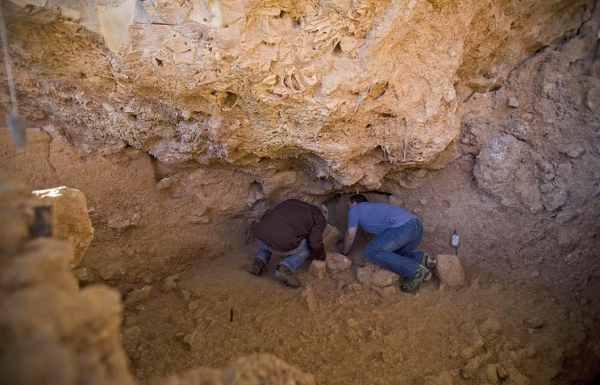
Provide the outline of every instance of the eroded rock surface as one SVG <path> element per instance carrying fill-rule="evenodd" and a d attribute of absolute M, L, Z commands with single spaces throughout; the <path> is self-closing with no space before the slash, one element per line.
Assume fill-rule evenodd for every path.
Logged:
<path fill-rule="evenodd" d="M 283 171 L 290 160 L 313 178 L 329 178 L 342 186 L 359 185 L 373 189 L 392 168 L 433 167 L 435 158 L 460 136 L 460 122 L 456 113 L 466 88 L 480 93 L 498 87 L 517 64 L 539 49 L 571 35 L 592 15 L 588 0 L 525 1 L 516 6 L 507 1 L 383 1 L 291 2 L 284 0 L 268 3 L 240 1 L 227 2 L 177 1 L 144 2 L 139 0 L 97 1 L 92 4 L 60 0 L 21 8 L 9 3 L 11 50 L 20 64 L 15 74 L 27 97 L 27 112 L 30 122 L 59 124 L 77 147 L 96 153 L 116 153 L 129 145 L 149 153 L 168 164 L 196 161 L 204 164 L 219 161 L 246 168 L 264 170 L 259 163 L 266 158 L 276 160 L 274 168 Z M 37 87 L 28 67 L 45 78 L 45 87 Z"/>

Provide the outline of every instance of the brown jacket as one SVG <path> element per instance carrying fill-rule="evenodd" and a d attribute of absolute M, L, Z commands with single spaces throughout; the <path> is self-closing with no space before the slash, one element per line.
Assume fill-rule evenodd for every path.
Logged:
<path fill-rule="evenodd" d="M 307 239 L 311 253 L 316 259 L 325 260 L 325 253 L 322 235 L 327 223 L 325 218 L 319 208 L 311 204 L 294 199 L 290 199 L 283 202 L 278 205 L 266 214 L 260 222 L 255 226 L 253 231 L 254 237 L 258 239 L 275 251 L 284 252 L 290 251 L 298 247 L 303 239 Z"/>

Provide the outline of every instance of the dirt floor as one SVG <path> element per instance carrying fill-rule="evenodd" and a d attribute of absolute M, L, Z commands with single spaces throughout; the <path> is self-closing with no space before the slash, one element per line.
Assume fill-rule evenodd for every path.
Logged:
<path fill-rule="evenodd" d="M 260 277 L 247 273 L 256 248 L 250 244 L 243 249 L 171 278 L 155 284 L 149 299 L 136 307 L 125 310 L 124 345 L 130 356 L 132 371 L 141 383 L 199 366 L 220 368 L 237 357 L 261 352 L 270 353 L 306 372 L 314 375 L 317 384 L 541 384 L 561 383 L 552 380 L 559 372 L 569 350 L 576 348 L 585 337 L 584 330 L 592 327 L 593 318 L 584 312 L 585 304 L 554 297 L 538 286 L 523 284 L 508 286 L 498 281 L 469 277 L 470 283 L 460 291 L 440 290 L 436 277 L 424 284 L 416 295 L 398 292 L 387 300 L 355 279 L 356 263 L 347 272 L 318 279 L 308 274 L 309 260 L 296 272 L 303 284 L 298 290 L 284 286 L 272 277 L 278 259 L 276 255 Z M 363 247 L 355 245 L 351 257 L 359 262 Z M 310 292 L 314 293 L 314 304 L 310 299 Z"/>

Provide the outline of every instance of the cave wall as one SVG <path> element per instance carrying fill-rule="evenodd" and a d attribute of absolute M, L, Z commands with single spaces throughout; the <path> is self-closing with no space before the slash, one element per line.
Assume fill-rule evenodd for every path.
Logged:
<path fill-rule="evenodd" d="M 248 241 L 251 227 L 272 205 L 286 198 L 331 200 L 340 213 L 334 224 L 344 228 L 343 198 L 349 193 L 371 191 L 373 199 L 402 205 L 421 217 L 425 225 L 424 247 L 436 253 L 453 252 L 448 239 L 455 230 L 461 235 L 460 255 L 471 278 L 483 274 L 501 275 L 511 280 L 534 279 L 546 285 L 581 293 L 597 286 L 600 276 L 598 265 L 599 117 L 598 5 L 592 1 L 522 1 L 518 4 L 501 1 L 374 1 L 300 2 L 100 1 L 84 3 L 48 0 L 32 6 L 23 1 L 4 4 L 20 110 L 30 125 L 28 146 L 15 149 L 6 130 L 1 133 L 0 157 L 3 167 L 19 172 L 33 190 L 65 185 L 85 192 L 96 235 L 81 265 L 95 272 L 94 279 L 117 282 L 154 281 L 190 265 L 216 257 Z M 9 112 L 8 94 L 2 89 L 3 113 Z"/>

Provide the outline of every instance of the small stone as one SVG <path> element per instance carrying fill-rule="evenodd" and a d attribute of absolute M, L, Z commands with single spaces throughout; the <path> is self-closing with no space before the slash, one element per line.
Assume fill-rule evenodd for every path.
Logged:
<path fill-rule="evenodd" d="M 539 278 L 541 275 L 540 271 L 536 270 L 531 273 L 530 277 L 536 279 L 534 278 Z"/>
<path fill-rule="evenodd" d="M 173 183 L 173 179 L 172 177 L 168 177 L 160 180 L 157 184 L 157 188 L 160 190 L 163 190 L 172 187 Z"/>
<path fill-rule="evenodd" d="M 381 288 L 374 286 L 371 288 L 381 297 L 385 300 L 390 300 L 396 297 L 398 292 L 396 286 L 389 286 Z"/>
<path fill-rule="evenodd" d="M 514 97 L 510 97 L 508 101 L 508 106 L 514 108 L 518 108 L 519 104 L 518 100 Z"/>
<path fill-rule="evenodd" d="M 67 6 L 63 5 L 61 5 L 59 9 L 60 9 L 60 13 L 61 17 L 75 21 L 79 21 L 81 17 L 81 15 L 78 11 L 74 10 Z"/>
<path fill-rule="evenodd" d="M 141 289 L 135 290 L 128 294 L 127 298 L 124 303 L 124 307 L 133 307 L 140 304 L 148 299 L 150 295 L 152 290 L 152 286 L 146 286 Z"/>
<path fill-rule="evenodd" d="M 308 273 L 312 276 L 318 279 L 322 279 L 326 274 L 327 270 L 327 263 L 324 261 L 318 260 L 314 260 L 311 264 L 308 270 Z"/>
<path fill-rule="evenodd" d="M 196 330 L 193 331 L 193 332 L 184 336 L 183 340 L 188 346 L 190 350 L 194 351 L 198 351 L 202 346 L 202 335 Z"/>
<path fill-rule="evenodd" d="M 178 286 L 176 282 L 172 280 L 167 280 L 163 285 L 161 289 L 162 292 L 165 293 L 169 293 L 177 289 Z"/>
<path fill-rule="evenodd" d="M 393 195 L 389 197 L 389 204 L 398 206 L 402 206 L 404 205 L 404 201 L 400 198 L 396 196 Z"/>
<path fill-rule="evenodd" d="M 191 312 L 196 310 L 201 307 L 201 302 L 200 300 L 196 300 L 191 302 L 188 304 L 188 310 Z"/>
<path fill-rule="evenodd" d="M 422 199 L 418 202 L 422 205 L 426 205 L 428 201 L 426 200 L 428 199 Z"/>
<path fill-rule="evenodd" d="M 113 263 L 109 265 L 108 264 L 107 268 L 100 271 L 100 276 L 105 280 L 109 280 L 118 278 L 123 276 L 126 272 L 124 267 L 120 264 L 116 263 Z"/>
<path fill-rule="evenodd" d="M 315 311 L 317 307 L 317 303 L 316 298 L 313 291 L 311 287 L 307 287 L 301 294 L 301 298 L 305 307 L 308 311 L 312 313 L 315 312 Z"/>
<path fill-rule="evenodd" d="M 184 300 L 189 300 L 191 296 L 191 293 L 189 291 L 185 290 L 181 290 L 180 295 Z"/>
<path fill-rule="evenodd" d="M 80 283 L 84 284 L 88 284 L 94 282 L 95 280 L 95 274 L 88 268 L 81 268 L 73 270 L 73 273 Z"/>
<path fill-rule="evenodd" d="M 532 328 L 537 329 L 543 326 L 543 320 L 539 317 L 535 316 L 524 321 L 524 323 L 528 326 Z"/>

